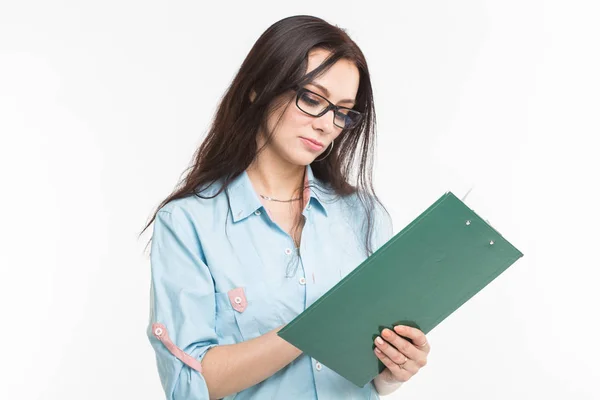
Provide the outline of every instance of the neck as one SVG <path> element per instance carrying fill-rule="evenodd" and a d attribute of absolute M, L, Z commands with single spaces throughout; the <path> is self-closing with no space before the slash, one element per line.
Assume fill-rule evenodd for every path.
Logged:
<path fill-rule="evenodd" d="M 256 192 L 265 196 L 280 200 L 288 200 L 302 195 L 297 190 L 303 181 L 306 166 L 291 164 L 275 156 L 269 149 L 265 148 L 260 153 L 253 162 L 247 169 L 248 175 Z"/>

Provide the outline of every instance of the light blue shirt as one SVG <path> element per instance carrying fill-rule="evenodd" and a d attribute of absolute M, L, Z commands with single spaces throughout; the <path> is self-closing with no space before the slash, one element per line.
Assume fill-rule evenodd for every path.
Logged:
<path fill-rule="evenodd" d="M 147 334 L 155 352 L 160 379 L 167 399 L 178 400 L 209 399 L 208 390 L 200 368 L 200 363 L 207 351 L 214 346 L 246 341 L 288 323 L 367 258 L 364 248 L 365 212 L 356 195 L 339 197 L 318 189 L 328 187 L 314 176 L 311 166 L 307 166 L 307 177 L 312 189 L 302 211 L 306 219 L 302 232 L 299 259 L 291 236 L 271 220 L 245 171 L 234 180 L 226 191 L 209 200 L 193 196 L 172 201 L 159 210 L 154 223 L 151 251 L 151 312 Z M 307 355 L 303 354 L 291 363 L 264 381 L 226 399 L 379 399 L 372 382 L 360 388 Z M 392 225 L 388 215 L 378 206 L 375 211 L 373 252 L 392 237 Z M 221 185 L 215 184 L 201 193 L 204 197 L 215 194 Z M 344 332 L 339 332 L 339 340 L 343 340 Z M 293 259 L 298 260 L 296 265 L 289 263 Z"/>

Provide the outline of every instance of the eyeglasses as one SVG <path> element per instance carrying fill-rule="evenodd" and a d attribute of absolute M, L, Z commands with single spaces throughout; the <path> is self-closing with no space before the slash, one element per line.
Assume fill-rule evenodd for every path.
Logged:
<path fill-rule="evenodd" d="M 351 129 L 357 126 L 360 122 L 363 115 L 359 112 L 346 107 L 336 106 L 324 97 L 305 88 L 300 88 L 297 90 L 296 103 L 297 107 L 305 113 L 314 117 L 320 117 L 324 115 L 330 110 L 334 110 L 334 117 L 333 119 L 334 125 L 343 129 Z"/>

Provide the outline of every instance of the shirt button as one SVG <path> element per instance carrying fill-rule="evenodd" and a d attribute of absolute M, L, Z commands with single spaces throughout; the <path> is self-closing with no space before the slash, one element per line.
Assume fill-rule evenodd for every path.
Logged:
<path fill-rule="evenodd" d="M 308 210 L 312 209 L 311 208 L 311 204 L 310 204 L 305 208 Z"/>
<path fill-rule="evenodd" d="M 306 283 L 306 281 L 304 277 L 302 277 L 299 279 L 299 283 L 302 285 L 305 285 Z"/>
<path fill-rule="evenodd" d="M 239 297 L 235 297 L 234 300 L 234 302 L 237 304 L 241 304 L 242 300 L 241 297 L 237 296 Z"/>
<path fill-rule="evenodd" d="M 320 371 L 322 369 L 322 365 L 318 362 L 317 361 L 315 366 L 318 371 Z"/>
<path fill-rule="evenodd" d="M 290 255 L 292 252 L 293 251 L 289 248 L 286 248 L 285 250 L 285 254 Z"/>
<path fill-rule="evenodd" d="M 261 211 L 259 210 L 257 210 L 253 213 L 256 215 L 261 215 Z"/>

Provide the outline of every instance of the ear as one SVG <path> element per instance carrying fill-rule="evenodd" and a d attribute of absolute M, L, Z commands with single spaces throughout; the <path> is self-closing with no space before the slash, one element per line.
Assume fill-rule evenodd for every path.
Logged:
<path fill-rule="evenodd" d="M 256 97 L 256 92 L 253 90 L 252 89 L 249 97 L 250 98 L 250 102 L 254 102 L 254 101 Z"/>

